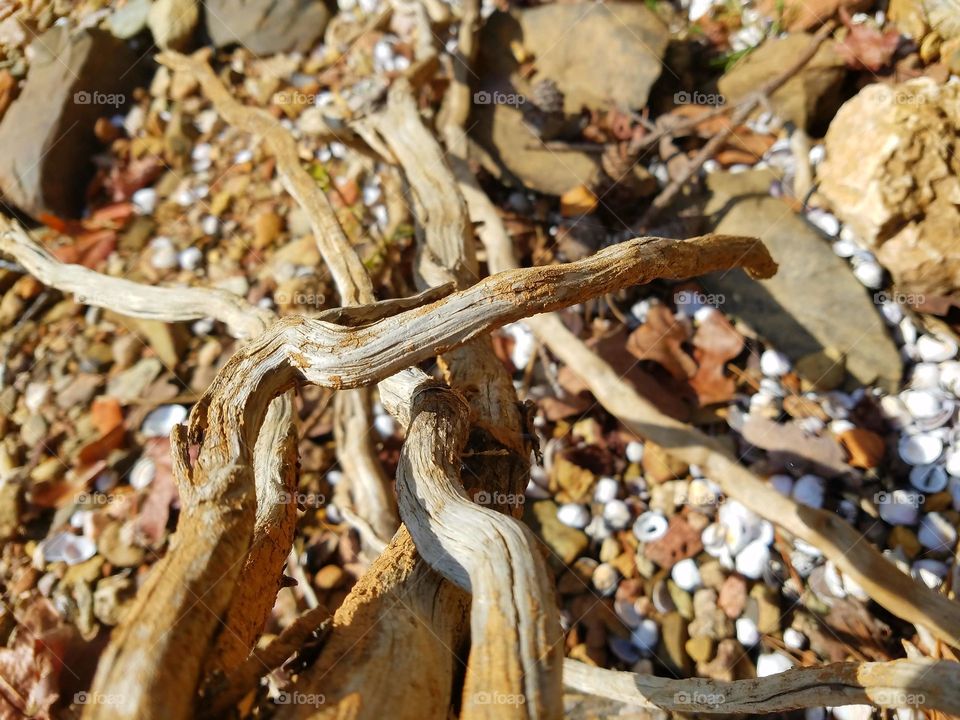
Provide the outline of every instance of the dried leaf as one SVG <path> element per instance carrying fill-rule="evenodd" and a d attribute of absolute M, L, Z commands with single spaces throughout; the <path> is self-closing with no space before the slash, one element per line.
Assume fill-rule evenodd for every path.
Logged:
<path fill-rule="evenodd" d="M 736 388 L 734 380 L 725 373 L 726 364 L 738 356 L 743 350 L 744 340 L 741 335 L 720 312 L 711 312 L 701 322 L 693 338 L 695 348 L 694 357 L 699 367 L 690 384 L 696 392 L 701 406 L 728 401 L 733 397 Z"/>
<path fill-rule="evenodd" d="M 627 342 L 627 349 L 637 358 L 643 360 L 651 360 L 661 365 L 676 379 L 685 380 L 694 376 L 697 370 L 697 365 L 681 346 L 688 338 L 689 326 L 686 321 L 677 319 L 669 308 L 663 305 L 655 305 L 650 308 L 645 323 L 632 332 Z"/>
<path fill-rule="evenodd" d="M 822 476 L 829 477 L 845 474 L 849 470 L 842 447 L 833 438 L 810 435 L 794 422 L 780 423 L 760 416 L 750 415 L 742 428 L 742 436 L 747 442 L 772 454 L 780 455 L 786 463 L 798 465 Z"/>
<path fill-rule="evenodd" d="M 155 438 L 146 443 L 144 455 L 152 459 L 156 467 L 155 476 L 150 486 L 149 493 L 141 508 L 137 523 L 137 529 L 146 544 L 154 546 L 160 543 L 165 537 L 171 506 L 179 500 L 179 494 L 173 477 L 170 453 L 170 443 L 168 438 Z"/>
<path fill-rule="evenodd" d="M 844 60 L 848 67 L 854 70 L 865 70 L 871 72 L 876 72 L 889 65 L 900 43 L 900 33 L 895 29 L 889 29 L 883 32 L 867 23 L 852 24 L 846 10 L 841 10 L 841 16 L 848 29 L 848 33 L 842 42 L 838 43 L 836 47 L 837 52 Z"/>

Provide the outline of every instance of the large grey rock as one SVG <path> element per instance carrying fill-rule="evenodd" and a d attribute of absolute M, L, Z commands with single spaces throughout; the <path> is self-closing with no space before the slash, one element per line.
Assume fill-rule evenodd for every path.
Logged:
<path fill-rule="evenodd" d="M 872 84 L 842 106 L 825 137 L 826 160 L 817 168 L 821 194 L 830 202 L 836 214 L 875 252 L 880 262 L 891 272 L 899 290 L 920 295 L 947 296 L 960 302 L 960 116 L 960 85 L 941 85 L 928 78 L 919 78 L 897 85 Z"/>
<path fill-rule="evenodd" d="M 761 335 L 793 360 L 829 350 L 845 354 L 847 371 L 861 383 L 876 383 L 891 392 L 899 385 L 902 369 L 899 355 L 869 294 L 853 275 L 847 263 L 833 253 L 829 243 L 809 224 L 781 201 L 766 195 L 773 175 L 765 170 L 737 174 L 718 173 L 708 177 L 708 187 L 712 193 L 707 208 L 714 230 L 719 233 L 757 236 L 765 243 L 780 269 L 770 280 L 755 281 L 739 270 L 709 275 L 702 280 L 709 292 L 723 294 L 723 310 L 743 319 Z M 815 383 L 820 378 L 806 378 Z"/>
<path fill-rule="evenodd" d="M 556 152 L 543 148 L 540 139 L 524 121 L 523 108 L 533 95 L 531 84 L 519 76 L 515 48 L 520 47 L 534 59 L 535 81 L 552 80 L 563 94 L 563 113 L 572 118 L 584 108 L 616 107 L 637 109 L 645 107 L 650 89 L 662 70 L 661 60 L 670 36 L 667 28 L 654 13 L 639 3 L 592 3 L 552 4 L 528 9 L 494 13 L 487 21 L 481 35 L 479 64 L 480 78 L 474 89 L 473 134 L 507 170 L 533 190 L 557 195 L 580 184 L 590 184 L 599 172 L 598 157 L 579 152 Z M 629 68 L 629 71 L 598 71 L 598 68 Z"/>
<path fill-rule="evenodd" d="M 98 117 L 115 114 L 126 101 L 130 90 L 141 80 L 135 68 L 137 57 L 124 43 L 109 33 L 98 29 L 89 29 L 73 33 L 59 24 L 34 40 L 31 46 L 32 60 L 22 92 L 6 113 L 0 127 L 0 191 L 7 200 L 29 214 L 50 213 L 61 216 L 76 216 L 80 213 L 87 182 L 93 171 L 91 156 L 98 150 L 93 128 Z"/>
<path fill-rule="evenodd" d="M 771 105 L 781 119 L 792 122 L 806 129 L 831 117 L 841 102 L 841 88 L 845 73 L 844 61 L 834 49 L 834 43 L 829 41 L 821 45 L 813 59 L 771 96 Z M 718 82 L 718 88 L 728 104 L 739 101 L 779 74 L 809 46 L 812 36 L 805 33 L 796 33 L 779 38 L 768 39 L 721 77 Z"/>
<path fill-rule="evenodd" d="M 205 0 L 205 24 L 210 37 L 216 47 L 240 44 L 259 56 L 292 51 L 306 52 L 311 49 L 322 35 L 331 16 L 328 6 L 319 0 Z"/>

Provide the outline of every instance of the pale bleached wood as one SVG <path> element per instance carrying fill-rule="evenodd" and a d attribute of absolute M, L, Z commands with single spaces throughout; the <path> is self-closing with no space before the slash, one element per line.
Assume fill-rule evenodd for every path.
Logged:
<path fill-rule="evenodd" d="M 524 526 L 492 509 L 480 508 L 467 499 L 458 475 L 435 461 L 422 463 L 415 472 L 402 465 L 398 477 L 398 493 L 404 519 L 423 557 L 444 576 L 472 592 L 470 651 L 462 695 L 461 718 L 526 717 L 560 717 L 562 693 L 560 667 L 563 652 L 556 598 L 532 534 Z M 414 269 L 419 288 L 451 279 L 461 288 L 474 282 L 477 270 L 475 246 L 465 204 L 437 141 L 422 121 L 408 84 L 400 81 L 391 88 L 385 107 L 366 119 L 402 167 L 413 197 L 418 243 Z M 432 416 L 436 424 L 448 423 L 447 437 L 458 437 L 457 425 L 468 430 L 467 415 L 477 427 L 470 449 L 471 479 L 488 497 L 521 498 L 528 477 L 530 449 L 521 434 L 523 423 L 511 378 L 493 352 L 489 338 L 483 336 L 440 357 L 446 380 L 470 401 L 461 403 L 460 413 L 439 411 L 453 403 L 439 403 Z M 415 422 L 402 457 L 430 459 L 432 447 L 437 453 L 434 433 L 422 430 Z M 380 384 L 382 394 L 393 392 L 402 373 Z M 451 557 L 467 576 L 451 576 L 455 568 L 443 560 Z M 507 513 L 519 511 L 519 503 L 496 504 Z"/>
<path fill-rule="evenodd" d="M 919 660 L 861 663 L 839 663 L 816 667 L 794 669 L 763 678 L 728 682 L 699 678 L 677 680 L 649 675 L 601 669 L 568 658 L 564 663 L 564 683 L 568 688 L 634 705 L 680 712 L 727 714 L 778 713 L 797 709 L 867 704 L 889 709 L 910 708 L 921 711 L 937 710 L 955 716 L 960 715 L 960 664 L 951 661 Z"/>

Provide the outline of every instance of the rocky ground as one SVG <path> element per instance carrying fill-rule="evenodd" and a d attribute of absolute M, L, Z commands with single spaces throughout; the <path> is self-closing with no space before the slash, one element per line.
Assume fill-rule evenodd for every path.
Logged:
<path fill-rule="evenodd" d="M 411 79 L 424 117 L 434 122 L 450 79 L 466 71 L 474 94 L 469 123 L 472 167 L 502 215 L 523 265 L 542 265 L 581 258 L 640 233 L 682 238 L 708 231 L 761 237 L 781 267 L 772 280 L 756 281 L 738 270 L 680 283 L 657 282 L 564 312 L 566 323 L 660 410 L 713 434 L 780 492 L 803 504 L 835 511 L 889 557 L 892 567 L 954 599 L 959 590 L 960 468 L 958 322 L 960 287 L 960 12 L 954 0 L 822 0 L 723 4 L 713 0 L 485 5 L 473 69 L 458 54 L 460 4 L 341 0 L 336 8 L 314 0 L 65 2 L 39 0 L 0 7 L 0 186 L 6 215 L 20 218 L 58 259 L 148 284 L 219 287 L 281 314 L 312 313 L 338 305 L 336 291 L 321 264 L 308 219 L 287 193 L 258 139 L 224 124 L 193 78 L 156 65 L 158 50 L 209 48 L 216 73 L 241 103 L 264 108 L 296 138 L 300 159 L 328 195 L 383 299 L 415 293 L 410 267 L 416 231 L 402 174 L 367 150 L 350 123 L 398 77 Z M 494 343 L 523 400 L 532 401 L 540 454 L 521 504 L 556 574 L 568 656 L 597 665 L 667 676 L 742 679 L 843 659 L 957 658 L 927 633 L 888 614 L 812 546 L 784 534 L 721 492 L 712 478 L 626 431 L 519 321 L 498 331 Z M 174 324 L 123 317 L 52 290 L 11 260 L 0 263 L 0 539 L 0 642 L 0 717 L 76 717 L 107 638 L 168 543 L 180 510 L 167 439 L 238 345 L 221 324 L 208 320 Z M 335 609 L 368 565 L 335 454 L 331 392 L 308 386 L 298 395 L 301 511 L 295 548 L 269 630 L 274 635 L 312 603 Z M 789 67 L 831 17 L 840 22 L 812 58 L 741 123 L 723 113 Z M 387 477 L 395 473 L 402 437 L 379 404 L 371 431 Z M 666 211 L 650 215 L 651 201 L 690 169 L 706 143 L 730 131 Z M 807 717 L 869 718 L 870 706 L 807 711 Z M 570 695 L 570 710 L 629 715 L 631 707 L 586 710 Z M 922 717 L 922 704 L 905 702 L 897 718 Z M 264 691 L 274 697 L 288 676 L 277 670 Z"/>

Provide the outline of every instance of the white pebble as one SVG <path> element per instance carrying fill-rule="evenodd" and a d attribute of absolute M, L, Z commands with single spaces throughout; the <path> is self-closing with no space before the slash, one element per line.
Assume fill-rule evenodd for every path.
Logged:
<path fill-rule="evenodd" d="M 939 588 L 949 572 L 949 567 L 941 561 L 930 558 L 924 558 L 914 562 L 911 568 L 911 574 L 933 590 Z"/>
<path fill-rule="evenodd" d="M 790 371 L 791 364 L 787 356 L 780 352 L 772 349 L 767 349 L 760 355 L 760 365 L 761 371 L 765 376 L 772 377 L 781 377 Z"/>
<path fill-rule="evenodd" d="M 943 337 L 939 337 L 932 335 L 926 334 L 919 337 L 916 343 L 917 353 L 923 361 L 936 363 L 943 362 L 951 359 L 956 356 L 958 349 L 957 343 L 950 338 Z"/>
<path fill-rule="evenodd" d="M 61 532 L 41 544 L 44 559 L 48 562 L 64 562 L 69 565 L 76 565 L 92 558 L 97 552 L 96 544 L 86 536 L 80 536 L 65 532 Z"/>
<path fill-rule="evenodd" d="M 149 215 L 153 213 L 157 204 L 157 191 L 153 188 L 141 188 L 133 193 L 131 200 L 137 212 L 143 215 Z"/>
<path fill-rule="evenodd" d="M 870 720 L 873 716 L 873 707 L 869 705 L 847 705 L 831 708 L 832 714 L 836 720 Z"/>
<path fill-rule="evenodd" d="M 897 489 L 891 492 L 880 492 L 875 495 L 875 499 L 881 519 L 892 525 L 900 525 L 911 526 L 916 524 L 919 516 L 918 509 L 920 498 L 917 493 L 901 489 Z"/>
<path fill-rule="evenodd" d="M 343 471 L 335 469 L 331 469 L 326 473 L 325 478 L 330 486 L 334 487 L 342 480 L 343 476 Z"/>
<path fill-rule="evenodd" d="M 858 264 L 854 267 L 853 272 L 855 276 L 862 284 L 868 288 L 876 290 L 882 287 L 884 275 L 882 267 L 876 261 L 866 261 Z"/>
<path fill-rule="evenodd" d="M 153 239 L 150 243 L 150 262 L 153 267 L 160 270 L 171 269 L 178 265 L 177 253 L 171 240 L 166 237 L 160 236 Z"/>
<path fill-rule="evenodd" d="M 194 246 L 190 246 L 179 253 L 178 260 L 180 267 L 189 271 L 193 271 L 199 267 L 203 260 L 203 254 L 201 250 Z"/>
<path fill-rule="evenodd" d="M 747 617 L 741 617 L 736 620 L 735 626 L 737 639 L 743 647 L 748 649 L 755 646 L 760 641 L 760 634 L 756 623 L 751 619 Z"/>
<path fill-rule="evenodd" d="M 946 471 L 953 477 L 960 477 L 960 447 L 955 447 L 950 449 L 944 459 Z"/>
<path fill-rule="evenodd" d="M 168 437 L 173 427 L 184 422 L 188 414 L 187 409 L 181 405 L 161 405 L 148 414 L 141 425 L 141 432 L 147 437 Z"/>
<path fill-rule="evenodd" d="M 603 511 L 603 518 L 610 527 L 615 530 L 621 530 L 625 528 L 629 525 L 631 518 L 631 513 L 629 508 L 625 502 L 621 500 L 615 499 L 605 505 Z"/>
<path fill-rule="evenodd" d="M 810 474 L 799 477 L 793 486 L 792 497 L 799 503 L 815 508 L 821 508 L 824 502 L 825 482 L 823 478 Z"/>
<path fill-rule="evenodd" d="M 783 639 L 784 643 L 788 648 L 796 650 L 801 650 L 805 648 L 807 643 L 807 637 L 801 632 L 793 628 L 786 628 L 783 633 Z"/>
<path fill-rule="evenodd" d="M 931 464 L 939 459 L 943 451 L 943 440 L 935 435 L 923 433 L 914 435 L 903 436 L 898 443 L 898 453 L 902 460 L 908 464 L 913 465 Z"/>
<path fill-rule="evenodd" d="M 606 504 L 615 499 L 619 493 L 620 486 L 617 480 L 611 477 L 600 477 L 594 489 L 594 501 L 600 503 Z"/>
<path fill-rule="evenodd" d="M 666 519 L 662 514 L 652 511 L 648 511 L 640 515 L 635 522 L 633 528 L 634 535 L 642 542 L 652 542 L 662 537 L 666 532 L 668 527 L 668 523 Z"/>
<path fill-rule="evenodd" d="M 521 322 L 515 322 L 502 327 L 502 331 L 508 335 L 513 341 L 513 346 L 511 352 L 511 361 L 516 369 L 522 370 L 528 366 L 536 349 L 536 340 L 532 332 L 527 325 Z"/>
<path fill-rule="evenodd" d="M 757 661 L 757 677 L 761 678 L 784 672 L 791 669 L 794 664 L 790 658 L 780 653 L 759 654 Z"/>
<path fill-rule="evenodd" d="M 957 542 L 957 530 L 943 514 L 936 512 L 932 512 L 923 516 L 920 521 L 917 537 L 923 546 L 935 552 L 951 552 Z"/>
<path fill-rule="evenodd" d="M 130 472 L 128 480 L 130 486 L 138 490 L 143 490 L 151 484 L 156 474 L 156 464 L 150 457 L 141 457 L 134 465 Z"/>
<path fill-rule="evenodd" d="M 701 586 L 701 577 L 695 561 L 691 558 L 686 558 L 676 563 L 671 570 L 671 576 L 678 587 L 688 592 L 692 592 Z"/>
<path fill-rule="evenodd" d="M 575 503 L 566 503 L 559 507 L 557 513 L 557 519 L 565 525 L 579 529 L 585 528 L 590 521 L 591 517 L 590 511 L 586 506 Z"/>
<path fill-rule="evenodd" d="M 817 208 L 813 208 L 807 212 L 806 219 L 816 226 L 828 235 L 834 237 L 838 235 L 840 231 L 840 222 L 834 215 L 824 210 Z"/>
<path fill-rule="evenodd" d="M 659 627 L 655 621 L 649 618 L 644 618 L 634 630 L 631 634 L 631 639 L 633 643 L 639 650 L 645 654 L 652 653 L 656 648 L 659 638 Z"/>
<path fill-rule="evenodd" d="M 38 413 L 46 402 L 50 395 L 51 388 L 49 383 L 41 382 L 33 382 L 27 385 L 24 395 L 24 402 L 27 409 L 32 413 Z"/>
<path fill-rule="evenodd" d="M 627 444 L 625 451 L 626 459 L 631 463 L 639 463 L 642 461 L 644 452 L 644 443 L 637 441 L 632 441 Z"/>
<path fill-rule="evenodd" d="M 243 164 L 252 161 L 253 157 L 253 151 L 249 149 L 242 149 L 235 154 L 233 160 L 235 164 Z"/>
<path fill-rule="evenodd" d="M 208 236 L 214 236 L 219 233 L 220 225 L 219 219 L 213 215 L 205 215 L 202 219 L 200 225 L 202 232 Z"/>
<path fill-rule="evenodd" d="M 767 566 L 770 556 L 769 546 L 761 541 L 754 541 L 747 544 L 735 557 L 735 567 L 737 572 L 746 577 L 752 579 L 759 579 L 762 575 Z"/>

